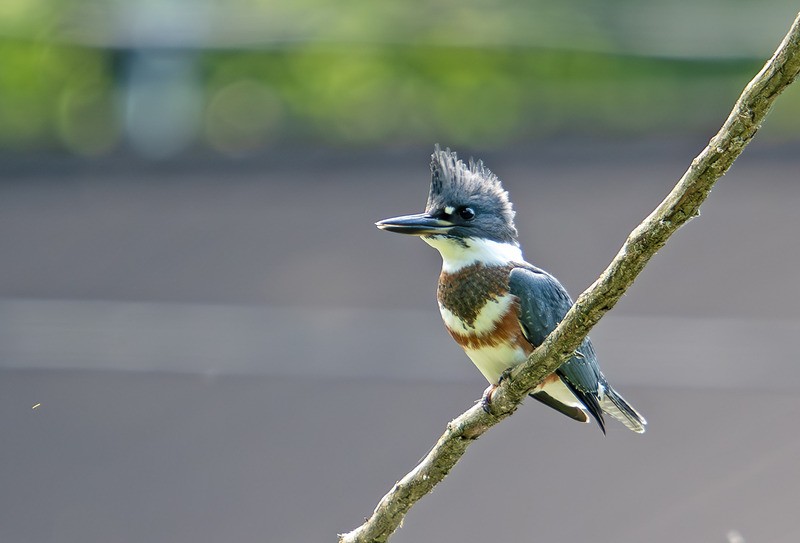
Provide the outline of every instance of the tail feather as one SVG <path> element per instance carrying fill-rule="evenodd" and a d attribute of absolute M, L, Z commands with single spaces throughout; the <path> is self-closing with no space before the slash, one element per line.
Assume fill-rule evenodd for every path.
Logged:
<path fill-rule="evenodd" d="M 632 431 L 639 433 L 644 433 L 647 422 L 644 417 L 640 414 L 631 406 L 618 394 L 613 389 L 609 387 L 600 401 L 600 406 L 603 411 L 619 421 Z"/>
<path fill-rule="evenodd" d="M 565 383 L 575 396 L 581 402 L 592 417 L 594 418 L 604 435 L 606 434 L 605 421 L 603 415 L 603 410 L 600 400 L 599 402 L 596 394 L 586 392 L 575 386 L 567 380 L 564 380 Z"/>

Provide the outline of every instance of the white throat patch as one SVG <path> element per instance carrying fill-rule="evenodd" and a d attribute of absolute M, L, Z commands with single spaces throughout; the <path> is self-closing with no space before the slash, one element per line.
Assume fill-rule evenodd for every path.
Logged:
<path fill-rule="evenodd" d="M 465 267 L 479 262 L 488 265 L 505 265 L 512 262 L 524 262 L 520 247 L 514 243 L 503 243 L 480 238 L 471 238 L 455 239 L 444 236 L 422 236 L 424 241 L 439 251 L 443 259 L 443 272 L 453 273 Z"/>

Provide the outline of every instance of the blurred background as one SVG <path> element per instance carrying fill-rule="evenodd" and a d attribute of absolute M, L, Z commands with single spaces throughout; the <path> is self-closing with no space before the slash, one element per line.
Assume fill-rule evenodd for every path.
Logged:
<path fill-rule="evenodd" d="M 448 422 L 477 400 L 487 384 L 443 329 L 434 300 L 440 257 L 421 242 L 377 231 L 374 220 L 422 210 L 429 185 L 428 159 L 434 142 L 483 159 L 503 180 L 518 210 L 517 222 L 527 259 L 556 274 L 575 296 L 600 274 L 634 226 L 656 206 L 719 127 L 742 89 L 776 48 L 799 9 L 791 0 L 703 0 L 668 2 L 616 0 L 416 2 L 209 0 L 4 0 L 0 8 L 0 426 L 0 542 L 172 542 L 329 541 L 358 525 L 385 492 L 425 454 Z M 527 406 L 474 445 L 446 481 L 412 511 L 393 542 L 483 540 L 796 542 L 800 535 L 794 512 L 800 500 L 800 438 L 794 430 L 800 415 L 796 270 L 800 264 L 800 85 L 781 96 L 757 138 L 713 192 L 699 217 L 674 237 L 592 335 L 609 380 L 650 420 L 648 434 L 636 437 L 612 422 L 608 437 L 535 404 Z"/>

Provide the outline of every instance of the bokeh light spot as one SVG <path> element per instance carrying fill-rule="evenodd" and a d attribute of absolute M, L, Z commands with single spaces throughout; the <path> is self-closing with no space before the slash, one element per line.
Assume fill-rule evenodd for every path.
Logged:
<path fill-rule="evenodd" d="M 273 140 L 279 130 L 284 113 L 283 105 L 277 96 L 265 85 L 250 79 L 242 79 L 229 84 L 221 88 L 214 93 L 207 107 L 205 119 L 205 135 L 208 142 L 213 148 L 224 153 L 236 155 L 253 151 Z"/>

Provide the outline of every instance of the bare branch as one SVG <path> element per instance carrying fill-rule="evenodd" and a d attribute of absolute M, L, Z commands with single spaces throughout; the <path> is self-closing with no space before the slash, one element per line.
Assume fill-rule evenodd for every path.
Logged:
<path fill-rule="evenodd" d="M 600 318 L 614 306 L 652 257 L 678 228 L 697 215 L 715 182 L 724 174 L 757 132 L 761 123 L 778 95 L 797 78 L 800 68 L 800 13 L 773 56 L 746 87 L 720 131 L 710 141 L 708 145 L 692 162 L 690 167 L 667 197 L 630 235 L 607 269 L 579 298 L 560 324 L 532 354 L 527 361 L 516 368 L 509 379 L 503 381 L 492 397 L 492 414 L 487 414 L 477 404 L 447 425 L 447 429 L 426 457 L 382 498 L 371 517 L 361 526 L 351 532 L 339 536 L 340 543 L 385 542 L 400 525 L 408 510 L 446 476 L 472 442 L 494 425 L 514 412 L 530 390 L 568 359 Z"/>

